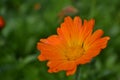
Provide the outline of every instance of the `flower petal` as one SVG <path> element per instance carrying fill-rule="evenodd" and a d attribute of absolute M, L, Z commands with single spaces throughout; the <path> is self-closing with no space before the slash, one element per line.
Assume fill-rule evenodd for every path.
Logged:
<path fill-rule="evenodd" d="M 107 43 L 110 38 L 109 37 L 106 37 L 99 39 L 94 42 L 84 54 L 84 55 L 80 57 L 80 58 L 76 60 L 76 64 L 84 64 L 90 62 L 92 58 L 98 55 L 102 49 L 106 47 Z"/>
<path fill-rule="evenodd" d="M 57 29 L 57 34 L 58 32 L 59 37 L 61 37 L 64 42 L 65 42 L 70 46 L 74 44 L 75 45 L 77 45 L 76 41 L 77 43 L 79 41 L 78 36 L 79 38 L 79 33 L 82 26 L 82 21 L 79 17 L 75 17 L 74 20 L 74 22 L 70 17 L 66 17 L 64 21 L 64 23 L 62 23 L 60 28 Z"/>
<path fill-rule="evenodd" d="M 76 67 L 76 65 L 74 61 L 63 61 L 65 62 L 61 63 L 60 64 L 49 69 L 50 72 L 57 72 L 63 70 L 67 71 L 65 70 L 71 70 Z"/>
<path fill-rule="evenodd" d="M 40 41 L 43 43 L 53 45 L 58 46 L 56 45 L 61 45 L 61 42 L 58 36 L 57 35 L 53 35 L 51 36 L 46 39 L 41 39 Z"/>
<path fill-rule="evenodd" d="M 91 45 L 88 49 L 102 49 L 106 47 L 107 43 L 110 38 L 108 37 L 105 37 L 98 39 L 92 44 Z"/>
<path fill-rule="evenodd" d="M 67 76 L 72 75 L 76 72 L 77 67 L 75 66 L 76 67 L 71 70 L 66 71 L 66 74 Z"/>
<path fill-rule="evenodd" d="M 54 68 L 58 66 L 60 64 L 64 63 L 66 61 L 62 60 L 56 60 L 58 61 L 55 60 L 51 60 L 53 61 L 49 61 L 47 64 L 47 65 L 49 68 L 48 72 L 56 72 L 58 70 L 54 69 Z"/>
<path fill-rule="evenodd" d="M 103 32 L 100 28 L 99 30 L 96 30 L 92 35 L 88 36 L 84 42 L 84 45 L 83 46 L 86 51 L 91 45 L 92 44 L 96 41 L 95 40 L 99 39 L 103 34 Z"/>
<path fill-rule="evenodd" d="M 94 22 L 95 22 L 92 18 L 90 21 L 84 20 L 84 23 L 79 33 L 79 38 L 78 36 L 79 42 L 79 43 L 82 47 L 84 40 L 85 42 L 85 40 L 92 32 L 94 26 Z"/>
<path fill-rule="evenodd" d="M 64 54 L 61 54 L 61 52 L 59 48 L 61 47 L 54 46 L 47 44 L 42 43 L 38 43 L 38 50 L 40 50 L 41 54 L 39 55 L 42 55 L 42 58 L 38 57 L 40 61 L 41 59 L 42 61 L 43 56 L 45 58 L 43 59 L 50 60 L 57 60 L 64 59 L 66 58 L 62 55 Z"/>
<path fill-rule="evenodd" d="M 43 56 L 42 54 L 38 56 L 38 60 L 43 61 L 48 60 L 44 57 L 46 56 Z"/>

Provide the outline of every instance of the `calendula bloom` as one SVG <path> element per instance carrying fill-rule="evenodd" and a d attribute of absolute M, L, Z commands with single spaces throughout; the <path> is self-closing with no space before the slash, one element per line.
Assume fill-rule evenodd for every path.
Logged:
<path fill-rule="evenodd" d="M 40 43 L 39 41 L 37 45 L 38 50 L 42 53 L 38 56 L 38 58 L 40 61 L 44 61 L 46 60 L 48 61 L 47 65 L 49 68 L 48 72 L 53 73 L 51 72 L 56 72 L 64 70 L 64 72 L 65 70 L 67 75 L 71 75 L 75 73 L 77 66 L 81 64 L 85 64 L 91 61 L 92 59 L 93 58 L 99 54 L 101 50 L 105 48 L 109 39 L 111 39 L 108 36 L 104 37 L 102 37 L 103 33 L 103 30 L 99 29 L 94 32 L 93 31 L 94 22 L 96 22 L 92 19 L 88 21 L 86 20 L 84 20 L 83 25 L 81 18 L 77 16 L 73 20 L 69 17 L 66 17 L 64 21 L 58 29 L 57 27 L 57 35 L 53 35 L 49 37 L 46 39 L 40 39 Z"/>
<path fill-rule="evenodd" d="M 5 22 L 2 16 L 0 16 L 0 29 L 1 29 L 5 26 Z"/>
<path fill-rule="evenodd" d="M 41 4 L 40 3 L 36 3 L 34 6 L 34 10 L 36 10 L 36 11 L 40 9 L 41 8 Z"/>
<path fill-rule="evenodd" d="M 63 19 L 64 16 L 70 14 L 72 15 L 77 13 L 79 11 L 73 6 L 67 6 L 63 8 L 58 15 L 59 19 Z"/>

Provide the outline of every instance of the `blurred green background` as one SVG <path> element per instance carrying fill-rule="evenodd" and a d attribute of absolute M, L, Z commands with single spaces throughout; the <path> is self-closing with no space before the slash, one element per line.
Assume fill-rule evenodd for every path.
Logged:
<path fill-rule="evenodd" d="M 0 0 L 0 14 L 4 19 L 6 23 L 5 27 L 0 30 L 0 80 L 73 80 L 74 76 L 70 76 L 68 77 L 66 76 L 64 71 L 62 71 L 58 73 L 53 73 L 51 74 L 47 72 L 48 68 L 46 65 L 46 62 L 39 62 L 37 58 L 38 54 L 39 56 L 39 51 L 37 51 L 36 46 L 36 45 L 40 38 L 45 38 L 51 35 L 52 34 L 56 34 L 56 28 L 59 27 L 60 23 L 63 22 L 63 18 L 68 15 L 73 17 L 75 16 L 79 16 L 83 19 L 88 19 L 94 18 L 96 22 L 95 25 L 95 30 L 100 28 L 104 30 L 106 35 L 111 37 L 111 39 L 108 44 L 107 48 L 102 51 L 99 56 L 95 57 L 91 63 L 83 65 L 81 65 L 81 80 L 120 80 L 120 0 L 67 0 Z"/>

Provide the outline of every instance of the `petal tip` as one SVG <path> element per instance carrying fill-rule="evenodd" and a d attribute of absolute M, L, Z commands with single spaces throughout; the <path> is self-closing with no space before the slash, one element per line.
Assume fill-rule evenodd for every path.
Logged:
<path fill-rule="evenodd" d="M 72 21 L 72 18 L 70 16 L 66 16 L 64 19 L 64 21 Z"/>
<path fill-rule="evenodd" d="M 111 40 L 110 39 L 109 35 L 108 37 L 106 37 L 107 40 Z"/>
<path fill-rule="evenodd" d="M 39 55 L 37 58 L 39 59 L 37 60 L 44 61 L 46 60 L 44 56 L 43 55 Z"/>

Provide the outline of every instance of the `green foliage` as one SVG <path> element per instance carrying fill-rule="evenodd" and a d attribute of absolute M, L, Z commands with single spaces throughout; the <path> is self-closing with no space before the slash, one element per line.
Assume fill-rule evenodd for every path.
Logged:
<path fill-rule="evenodd" d="M 40 38 L 45 38 L 52 34 L 56 34 L 56 28 L 61 25 L 60 24 L 63 20 L 63 18 L 60 18 L 59 14 L 64 8 L 68 6 L 72 6 L 76 8 L 77 9 L 77 13 L 70 14 L 66 14 L 65 16 L 69 15 L 73 17 L 74 16 L 79 16 L 83 19 L 89 19 L 94 18 L 96 22 L 95 26 L 95 30 L 100 28 L 104 30 L 105 31 L 105 35 L 107 35 L 111 37 L 111 39 L 108 44 L 108 47 L 101 52 L 100 55 L 95 58 L 91 62 L 91 63 L 85 65 L 81 65 L 81 80 L 119 80 L 120 78 L 120 65 L 119 61 L 120 57 L 120 48 L 119 50 L 120 42 L 120 0 L 107 0 L 101 1 L 103 0 L 0 0 L 0 16 L 3 16 L 5 20 L 6 24 L 6 26 L 1 30 L 0 31 L 0 80 L 73 80 L 74 76 L 70 76 L 68 77 L 66 76 L 64 71 L 62 71 L 58 73 L 52 73 L 52 74 L 47 72 L 48 67 L 46 66 L 46 62 L 39 62 L 37 58 L 39 54 L 39 53 L 36 48 L 36 45 Z"/>

